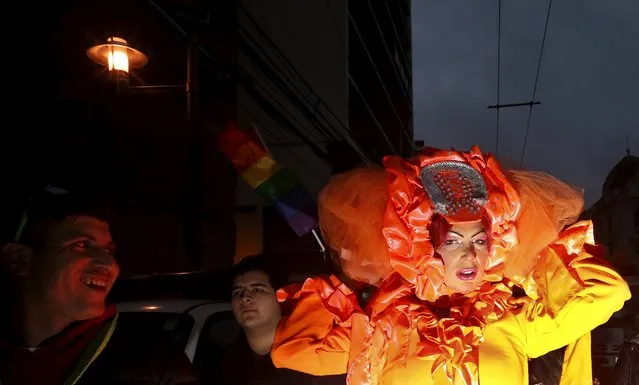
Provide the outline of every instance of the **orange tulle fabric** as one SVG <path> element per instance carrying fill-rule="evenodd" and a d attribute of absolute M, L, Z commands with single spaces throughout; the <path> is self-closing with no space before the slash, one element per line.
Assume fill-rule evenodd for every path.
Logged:
<path fill-rule="evenodd" d="M 386 184 L 386 173 L 382 167 L 367 167 L 353 170 L 333 177 L 319 195 L 319 211 L 320 227 L 324 239 L 332 250 L 331 254 L 339 258 L 339 262 L 344 272 L 352 279 L 372 285 L 378 285 L 380 281 L 390 274 L 392 270 L 388 253 L 383 234 L 380 230 L 384 225 L 384 214 L 388 200 L 388 190 Z"/>
<path fill-rule="evenodd" d="M 538 261 L 538 253 L 555 239 L 564 226 L 575 220 L 584 206 L 580 191 L 546 174 L 523 171 L 504 172 L 494 158 L 474 147 L 468 153 L 427 148 L 414 158 L 385 157 L 384 170 L 377 168 L 362 168 L 334 177 L 320 196 L 320 221 L 322 233 L 328 245 L 339 257 L 344 273 L 353 279 L 378 286 L 378 290 L 365 311 L 369 323 L 358 343 L 351 343 L 351 358 L 348 373 L 349 384 L 376 384 L 382 371 L 390 365 L 401 365 L 406 359 L 410 331 L 417 328 L 420 339 L 418 356 L 434 360 L 433 373 L 444 371 L 451 383 L 478 384 L 478 347 L 483 338 L 483 330 L 487 323 L 497 321 L 508 311 L 517 312 L 523 302 L 536 298 L 538 289 L 528 275 Z M 422 183 L 420 173 L 423 167 L 442 161 L 454 161 L 466 163 L 479 172 L 486 184 L 488 200 L 481 213 L 491 235 L 491 254 L 486 263 L 486 283 L 468 295 L 461 296 L 449 291 L 443 282 L 444 270 L 443 262 L 434 256 L 434 247 L 428 230 L 435 211 Z M 525 289 L 529 296 L 522 299 L 513 299 L 512 288 L 515 284 Z M 435 313 L 440 308 L 448 313 L 444 316 Z"/>
<path fill-rule="evenodd" d="M 504 271 L 504 275 L 523 287 L 525 278 L 537 262 L 537 256 L 541 250 L 557 238 L 563 229 L 577 220 L 583 209 L 584 203 L 582 189 L 567 184 L 546 173 L 520 170 L 511 170 L 506 175 L 520 195 L 521 213 L 516 223 L 518 235 L 518 243 L 509 251 Z M 537 290 L 532 287 L 524 287 L 530 296 Z"/>

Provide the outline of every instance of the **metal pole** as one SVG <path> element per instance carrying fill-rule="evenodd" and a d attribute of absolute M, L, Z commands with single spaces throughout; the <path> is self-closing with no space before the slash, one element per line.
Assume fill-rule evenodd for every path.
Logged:
<path fill-rule="evenodd" d="M 199 128 L 193 121 L 194 110 L 196 106 L 197 62 L 197 37 L 194 35 L 189 35 L 187 45 L 186 78 L 185 90 L 186 92 L 186 106 L 185 119 L 186 127 L 189 137 L 188 169 L 189 177 L 189 185 L 185 205 L 185 240 L 187 251 L 187 256 L 191 261 L 195 269 L 201 268 L 202 261 L 199 244 L 199 218 L 198 214 L 199 210 L 199 181 L 201 176 L 202 150 L 202 141 Z"/>
<path fill-rule="evenodd" d="M 195 36 L 191 35 L 189 38 L 187 50 L 186 79 L 186 121 L 187 127 L 191 127 L 192 105 L 193 101 L 193 97 L 192 93 L 193 89 L 193 71 L 194 57 L 196 50 L 193 46 L 197 46 L 197 41 Z"/>

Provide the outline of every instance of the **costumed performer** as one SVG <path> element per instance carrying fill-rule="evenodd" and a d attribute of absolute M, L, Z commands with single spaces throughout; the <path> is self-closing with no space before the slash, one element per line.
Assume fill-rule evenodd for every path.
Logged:
<path fill-rule="evenodd" d="M 569 366 L 565 364 L 561 384 L 588 384 L 593 379 L 583 375 L 590 372 L 590 331 L 607 321 L 631 297 L 627 284 L 602 257 L 602 249 L 594 244 L 592 224 L 588 221 L 573 223 L 584 205 L 580 192 L 547 174 L 522 171 L 503 172 L 496 159 L 474 147 L 469 153 L 428 148 L 410 160 L 394 156 L 384 158 L 384 169 L 362 168 L 334 177 L 320 196 L 321 229 L 329 246 L 339 257 L 343 272 L 353 280 L 376 286 L 376 291 L 365 307 L 361 307 L 354 292 L 335 276 L 310 278 L 303 284 L 286 287 L 278 293 L 286 313 L 278 327 L 271 355 L 275 365 L 319 375 L 347 373 L 349 385 L 400 384 L 528 385 L 528 360 L 568 345 Z"/>

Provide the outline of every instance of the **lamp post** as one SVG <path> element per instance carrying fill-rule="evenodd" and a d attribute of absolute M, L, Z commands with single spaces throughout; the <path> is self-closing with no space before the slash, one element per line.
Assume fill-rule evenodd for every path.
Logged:
<path fill-rule="evenodd" d="M 126 40 L 120 37 L 108 37 L 105 43 L 94 46 L 87 50 L 88 57 L 94 62 L 107 68 L 112 78 L 117 81 L 118 86 L 123 85 L 128 90 L 144 90 L 151 91 L 180 90 L 186 93 L 186 119 L 185 123 L 186 129 L 192 133 L 189 145 L 189 170 L 191 183 L 186 204 L 185 236 L 188 256 L 197 268 L 200 262 L 197 237 L 198 221 L 197 211 L 198 187 L 198 172 L 202 158 L 203 145 L 195 134 L 192 120 L 193 110 L 196 104 L 193 85 L 198 83 L 195 78 L 197 69 L 197 39 L 196 35 L 191 35 L 188 42 L 186 60 L 186 78 L 184 84 L 162 85 L 150 85 L 130 86 L 129 81 L 130 70 L 144 67 L 148 62 L 148 57 L 140 51 L 130 46 Z"/>
<path fill-rule="evenodd" d="M 107 68 L 112 77 L 120 81 L 125 84 L 127 89 L 134 90 L 159 90 L 182 89 L 187 93 L 187 115 L 189 115 L 191 110 L 192 76 L 195 68 L 194 63 L 194 56 L 196 51 L 194 48 L 197 44 L 195 37 L 190 37 L 187 52 L 186 80 L 184 84 L 162 85 L 151 85 L 133 86 L 129 85 L 129 76 L 132 69 L 145 67 L 148 62 L 148 57 L 140 51 L 130 46 L 125 39 L 118 37 L 108 37 L 105 43 L 93 46 L 87 50 L 87 56 L 94 62 Z"/>

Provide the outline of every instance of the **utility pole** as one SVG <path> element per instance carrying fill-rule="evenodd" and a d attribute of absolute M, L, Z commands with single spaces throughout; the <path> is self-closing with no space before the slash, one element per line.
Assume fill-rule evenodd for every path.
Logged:
<path fill-rule="evenodd" d="M 540 105 L 541 102 L 532 100 L 528 102 L 515 103 L 503 104 L 490 105 L 486 108 L 491 109 L 497 109 L 497 118 L 499 121 L 499 110 L 503 108 L 519 107 L 528 106 L 531 110 L 534 105 Z M 496 156 L 499 156 L 499 129 L 497 129 L 496 148 Z"/>
<path fill-rule="evenodd" d="M 503 104 L 491 105 L 486 108 L 490 109 L 498 109 L 512 107 L 529 106 L 538 105 L 542 103 L 538 101 L 529 101 L 531 102 L 517 103 L 507 104 Z"/>

